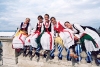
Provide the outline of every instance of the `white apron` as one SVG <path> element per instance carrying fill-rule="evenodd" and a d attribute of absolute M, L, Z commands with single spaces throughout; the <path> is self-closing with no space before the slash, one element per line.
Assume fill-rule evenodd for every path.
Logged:
<path fill-rule="evenodd" d="M 37 48 L 36 38 L 40 35 L 41 32 L 37 31 L 41 29 L 42 31 L 43 24 L 38 22 L 35 30 L 33 31 L 32 32 L 30 36 L 26 39 L 25 44 L 27 46 L 31 45 L 32 47 Z M 37 27 L 42 27 L 40 28 L 37 30 L 36 31 Z"/>
<path fill-rule="evenodd" d="M 95 48 L 93 44 L 93 43 L 87 40 L 85 40 L 85 46 L 88 51 L 98 51 L 100 48 L 100 38 L 98 34 L 94 31 L 88 28 L 86 28 L 84 33 L 85 33 L 91 36 L 97 44 L 98 48 Z M 90 47 L 90 48 L 89 49 L 89 47 Z"/>
<path fill-rule="evenodd" d="M 12 45 L 14 49 L 16 49 L 23 48 L 25 44 L 26 37 L 31 33 L 31 26 L 29 22 L 29 25 L 27 29 L 27 32 L 23 31 L 22 31 L 19 29 L 18 29 L 12 42 L 13 45 Z M 26 28 L 27 24 L 24 24 L 23 22 L 22 28 Z M 25 33 L 29 32 L 28 33 L 28 34 Z"/>
<path fill-rule="evenodd" d="M 67 48 L 70 48 L 73 44 L 74 46 L 74 37 L 73 32 L 69 29 L 63 29 L 63 30 L 59 32 L 59 35 L 63 41 L 64 46 Z M 58 28 L 59 31 L 59 27 L 60 27 L 64 26 L 60 24 L 60 23 L 59 21 L 55 27 Z"/>
<path fill-rule="evenodd" d="M 40 42 L 42 46 L 43 49 L 46 50 L 52 50 L 54 47 L 54 37 L 53 39 L 54 31 L 52 23 L 51 26 L 51 32 L 47 33 L 49 32 L 44 32 L 44 33 L 41 38 Z M 49 26 L 48 24 L 46 28 L 49 28 L 50 24 L 50 23 L 49 21 Z M 45 24 L 45 26 L 46 26 L 46 25 Z"/>
<path fill-rule="evenodd" d="M 14 50 L 15 49 L 23 48 L 24 44 L 25 44 L 25 40 L 27 36 L 26 33 L 25 35 L 23 31 L 21 31 L 17 33 L 14 38 L 12 42 Z"/>
<path fill-rule="evenodd" d="M 32 47 L 37 48 L 38 43 L 37 45 L 36 40 L 37 36 L 38 38 L 38 33 L 34 34 L 30 40 L 31 44 Z"/>
<path fill-rule="evenodd" d="M 73 44 L 74 46 L 74 39 L 73 32 L 72 31 L 68 29 L 64 29 L 64 31 L 59 33 L 59 34 L 63 41 L 65 47 L 68 48 L 70 48 Z"/>
<path fill-rule="evenodd" d="M 32 38 L 31 34 L 30 36 L 26 38 L 25 42 L 25 46 L 30 46 L 31 45 L 31 41 L 29 40 Z"/>
<path fill-rule="evenodd" d="M 46 50 L 52 50 L 54 46 L 54 40 L 52 36 L 51 36 L 46 32 L 45 31 L 41 38 L 41 41 L 40 41 L 43 49 Z M 51 39 L 52 37 L 52 44 L 50 44 Z"/>

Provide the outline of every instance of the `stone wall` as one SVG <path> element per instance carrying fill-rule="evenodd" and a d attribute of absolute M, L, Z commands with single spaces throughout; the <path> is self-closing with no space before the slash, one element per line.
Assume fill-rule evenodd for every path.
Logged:
<path fill-rule="evenodd" d="M 4 66 L 8 67 L 6 66 L 11 67 L 72 67 L 74 64 L 74 67 L 89 67 L 89 66 L 93 67 L 97 67 L 94 62 L 93 60 L 93 62 L 89 64 L 85 62 L 85 56 L 86 56 L 84 52 L 81 54 L 83 54 L 82 57 L 83 55 L 83 60 L 81 62 L 77 63 L 73 64 L 75 63 L 72 63 L 72 61 L 67 61 L 65 57 L 64 56 L 62 60 L 58 60 L 57 53 L 58 55 L 57 49 L 55 53 L 56 57 L 52 60 L 48 59 L 50 60 L 46 61 L 47 60 L 41 57 L 40 58 L 39 62 L 38 60 L 37 62 L 37 57 L 34 57 L 31 61 L 29 57 L 23 57 L 22 53 L 20 56 L 16 57 L 16 53 L 14 49 L 12 49 L 12 42 L 11 44 L 12 40 L 13 39 L 1 39 L 3 46 L 3 66 Z M 66 51 L 64 49 L 63 51 L 63 55 L 65 56 L 66 55 Z"/>

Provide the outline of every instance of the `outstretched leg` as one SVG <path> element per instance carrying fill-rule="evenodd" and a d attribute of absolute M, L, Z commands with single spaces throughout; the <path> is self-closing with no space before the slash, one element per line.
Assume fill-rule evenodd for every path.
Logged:
<path fill-rule="evenodd" d="M 86 51 L 87 56 L 86 59 L 87 63 L 91 63 L 93 59 L 92 60 L 91 52 L 90 51 Z"/>
<path fill-rule="evenodd" d="M 63 48 L 61 45 L 58 45 L 58 50 L 59 52 L 58 57 L 61 61 L 63 56 L 62 54 Z"/>
<path fill-rule="evenodd" d="M 27 46 L 24 46 L 23 51 L 23 56 L 26 56 L 27 48 Z"/>
<path fill-rule="evenodd" d="M 82 48 L 81 50 L 81 46 L 82 45 L 78 44 L 77 45 L 75 48 L 76 55 L 79 57 L 75 59 L 78 60 L 76 61 L 80 62 L 82 58 L 81 56 Z"/>
<path fill-rule="evenodd" d="M 37 46 L 39 47 L 37 48 L 35 53 L 39 58 L 40 54 L 41 53 L 39 53 L 42 47 L 41 46 Z"/>
<path fill-rule="evenodd" d="M 71 61 L 72 58 L 70 56 L 70 50 L 66 48 L 65 49 L 67 53 L 66 57 L 68 61 Z"/>
<path fill-rule="evenodd" d="M 54 57 L 55 48 L 56 50 L 56 45 L 54 45 L 54 50 L 53 48 L 50 52 L 50 56 L 53 60 L 55 56 Z"/>

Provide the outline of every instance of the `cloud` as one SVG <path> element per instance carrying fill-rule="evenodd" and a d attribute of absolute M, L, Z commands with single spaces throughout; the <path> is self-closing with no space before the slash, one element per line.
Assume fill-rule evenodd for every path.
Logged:
<path fill-rule="evenodd" d="M 26 17 L 29 17 L 31 19 L 31 23 L 33 27 L 35 26 L 38 21 L 37 18 L 38 15 L 42 15 L 42 16 L 46 13 L 47 13 L 51 16 L 53 16 L 57 18 L 57 20 L 62 22 L 63 24 L 66 21 L 70 21 L 72 23 L 78 23 L 83 25 L 87 25 L 87 24 L 94 27 L 98 27 L 100 22 L 100 12 L 99 14 L 100 10 L 100 0 L 41 0 L 43 1 L 37 0 L 0 0 L 0 30 L 4 29 L 5 30 L 9 29 L 10 30 L 16 29 L 20 24 L 21 22 L 25 20 Z M 91 25 L 90 23 L 91 21 Z"/>

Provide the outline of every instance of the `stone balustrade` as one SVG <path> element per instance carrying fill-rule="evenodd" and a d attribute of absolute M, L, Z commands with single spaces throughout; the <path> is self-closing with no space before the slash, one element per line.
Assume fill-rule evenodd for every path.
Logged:
<path fill-rule="evenodd" d="M 97 64 L 95 64 L 93 60 L 93 63 L 86 63 L 85 59 L 86 55 L 83 51 L 82 54 L 82 56 L 83 58 L 81 62 L 79 63 L 71 63 L 74 61 L 67 61 L 65 57 L 67 53 L 64 49 L 63 52 L 63 54 L 64 56 L 62 60 L 58 60 L 57 53 L 58 55 L 58 51 L 56 48 L 55 55 L 56 55 L 54 59 L 50 60 L 50 58 L 47 62 L 45 58 L 40 57 L 40 59 L 41 60 L 37 61 L 37 57 L 33 57 L 33 58 L 31 61 L 29 57 L 23 57 L 22 53 L 21 55 L 17 57 L 16 54 L 15 50 L 13 49 L 12 48 L 12 38 L 0 38 L 0 42 L 1 41 L 3 45 L 2 50 L 3 48 L 3 57 L 2 55 L 3 61 L 3 66 L 14 67 L 73 67 L 71 66 L 78 67 L 91 67 L 89 66 L 94 67 L 100 67 L 95 65 Z"/>

